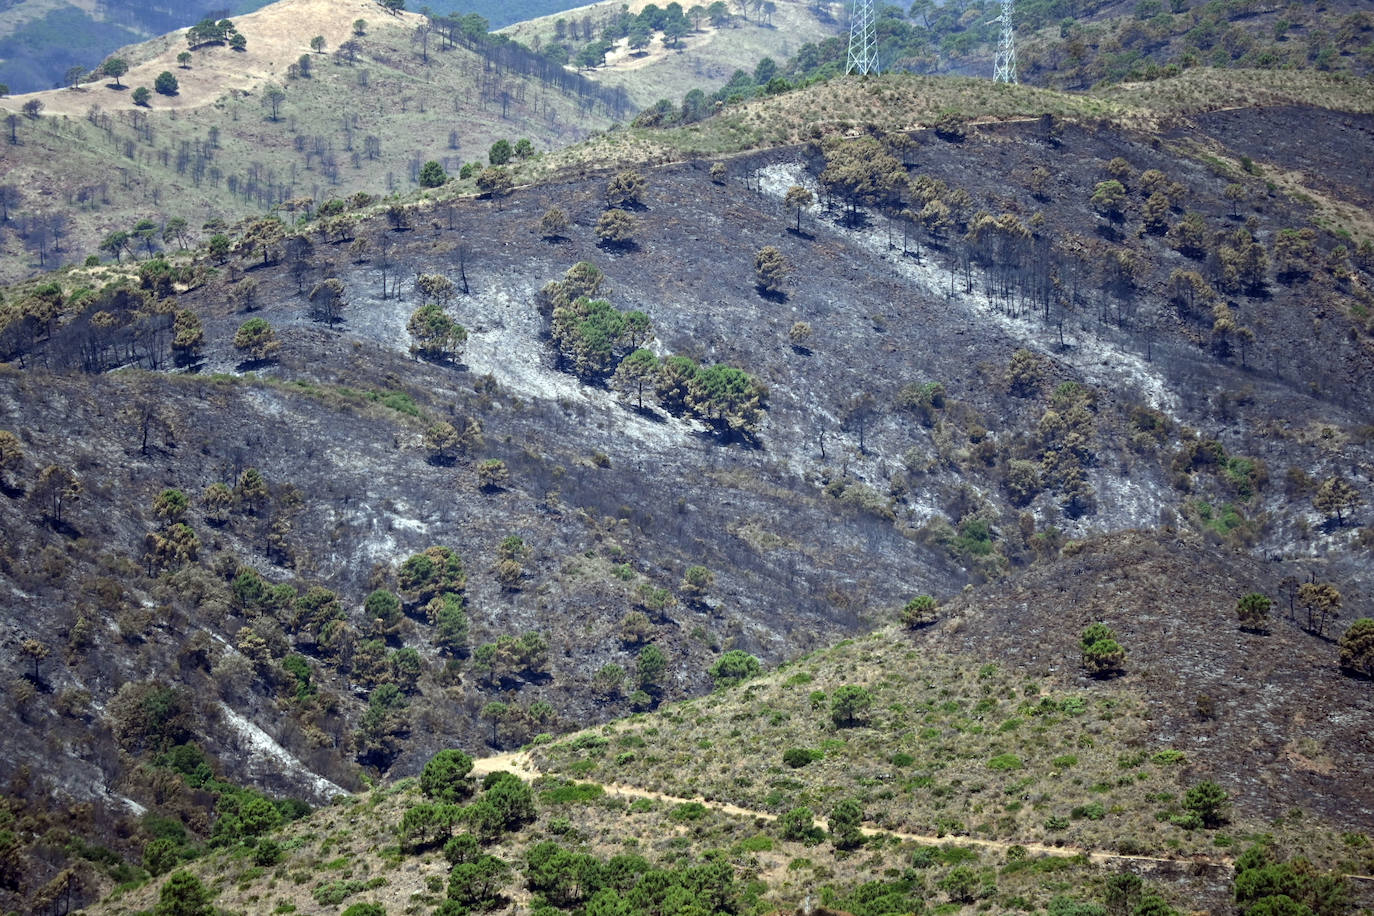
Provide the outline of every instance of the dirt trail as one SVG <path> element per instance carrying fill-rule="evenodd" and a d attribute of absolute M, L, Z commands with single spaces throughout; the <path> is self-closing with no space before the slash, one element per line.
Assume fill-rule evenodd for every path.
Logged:
<path fill-rule="evenodd" d="M 1073 846 L 1055 846 L 1031 842 L 1000 841 L 962 836 L 954 837 L 910 833 L 868 826 L 860 829 L 865 836 L 888 835 L 902 840 L 933 845 L 956 844 L 998 851 L 1005 851 L 1018 846 L 1037 856 L 1073 857 L 1082 856 L 1094 864 L 1129 862 L 1151 866 L 1187 866 L 1231 870 L 1234 861 L 1228 858 L 1171 858 L 1155 856 L 1114 853 Z M 616 783 L 596 783 L 609 795 L 630 798 L 644 798 L 675 804 L 694 802 L 716 811 L 733 816 L 776 821 L 778 816 L 770 812 L 747 809 L 732 804 L 708 800 L 702 797 L 688 798 Z M 524 779 L 531 780 L 543 775 L 527 750 L 488 757 L 474 761 L 473 775 L 483 776 L 494 771 L 507 770 Z M 825 818 L 816 818 L 816 824 L 823 829 L 829 829 Z"/>

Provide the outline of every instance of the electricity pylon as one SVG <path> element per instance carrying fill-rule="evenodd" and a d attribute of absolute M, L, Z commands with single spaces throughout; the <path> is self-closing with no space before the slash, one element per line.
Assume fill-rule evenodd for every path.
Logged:
<path fill-rule="evenodd" d="M 1013 24 L 1014 0 L 1001 0 L 1001 15 L 989 22 L 1002 24 L 999 46 L 995 59 L 994 74 L 994 82 L 1018 84 L 1016 53 Z"/>
<path fill-rule="evenodd" d="M 873 0 L 854 0 L 851 16 L 851 26 L 846 74 L 856 72 L 862 75 L 878 73 L 879 67 L 876 51 L 876 32 Z"/>

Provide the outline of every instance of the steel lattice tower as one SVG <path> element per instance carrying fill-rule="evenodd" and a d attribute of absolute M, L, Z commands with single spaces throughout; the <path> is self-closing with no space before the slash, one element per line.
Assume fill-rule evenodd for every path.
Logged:
<path fill-rule="evenodd" d="M 862 75 L 878 72 L 879 68 L 876 50 L 876 32 L 873 0 L 854 0 L 851 15 L 851 26 L 846 74 L 856 72 Z"/>
<path fill-rule="evenodd" d="M 995 57 L 994 82 L 1018 84 L 1016 53 L 1013 24 L 1013 16 L 1014 0 L 1001 0 L 1001 15 L 990 22 L 1001 22 L 1001 31 L 999 47 Z"/>

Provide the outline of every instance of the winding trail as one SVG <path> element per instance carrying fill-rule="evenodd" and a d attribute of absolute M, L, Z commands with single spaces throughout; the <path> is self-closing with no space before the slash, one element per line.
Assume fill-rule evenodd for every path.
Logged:
<path fill-rule="evenodd" d="M 1038 843 L 983 839 L 964 836 L 953 837 L 910 833 L 864 825 L 861 830 L 865 836 L 884 835 L 928 845 L 962 845 L 1003 852 L 1019 846 L 1032 855 L 1066 858 L 1083 857 L 1092 864 L 1131 863 L 1148 868 L 1205 868 L 1233 870 L 1234 859 L 1222 857 L 1202 857 L 1176 858 L 1108 852 L 1067 845 L 1059 846 Z M 694 802 L 716 811 L 733 816 L 776 821 L 778 816 L 770 812 L 749 809 L 700 797 L 687 798 L 616 783 L 602 783 L 591 780 L 577 780 L 597 784 L 609 795 L 628 798 L 644 798 L 675 804 Z M 503 769 L 531 782 L 542 775 L 528 751 L 517 751 L 475 760 L 472 772 L 479 777 Z M 1347 875 L 1351 879 L 1371 881 L 1371 876 Z M 816 818 L 817 826 L 828 829 L 825 818 Z"/>

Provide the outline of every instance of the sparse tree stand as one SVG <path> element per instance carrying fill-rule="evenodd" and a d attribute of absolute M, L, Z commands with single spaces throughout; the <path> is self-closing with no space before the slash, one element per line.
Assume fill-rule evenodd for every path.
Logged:
<path fill-rule="evenodd" d="M 756 253 L 754 262 L 757 288 L 766 296 L 781 297 L 784 293 L 784 284 L 791 271 L 791 267 L 778 248 L 771 246 L 765 246 Z"/>
<path fill-rule="evenodd" d="M 147 107 L 151 97 L 151 92 L 147 87 L 141 86 L 134 89 L 132 96 L 132 103 L 137 106 Z"/>
<path fill-rule="evenodd" d="M 1342 594 L 1330 583 L 1309 582 L 1301 585 L 1297 591 L 1297 604 L 1306 613 L 1305 630 L 1322 635 L 1328 620 L 1338 618 L 1343 602 Z"/>
<path fill-rule="evenodd" d="M 190 65 L 193 55 L 188 51 L 183 51 L 178 53 L 177 58 L 178 65 L 183 69 L 190 69 Z"/>
<path fill-rule="evenodd" d="M 318 54 L 323 53 L 326 46 L 326 39 L 321 35 L 313 36 L 309 43 L 312 50 Z"/>
<path fill-rule="evenodd" d="M 169 71 L 163 71 L 155 78 L 154 89 L 160 94 L 171 96 L 178 94 L 179 90 L 179 83 L 175 76 Z"/>

